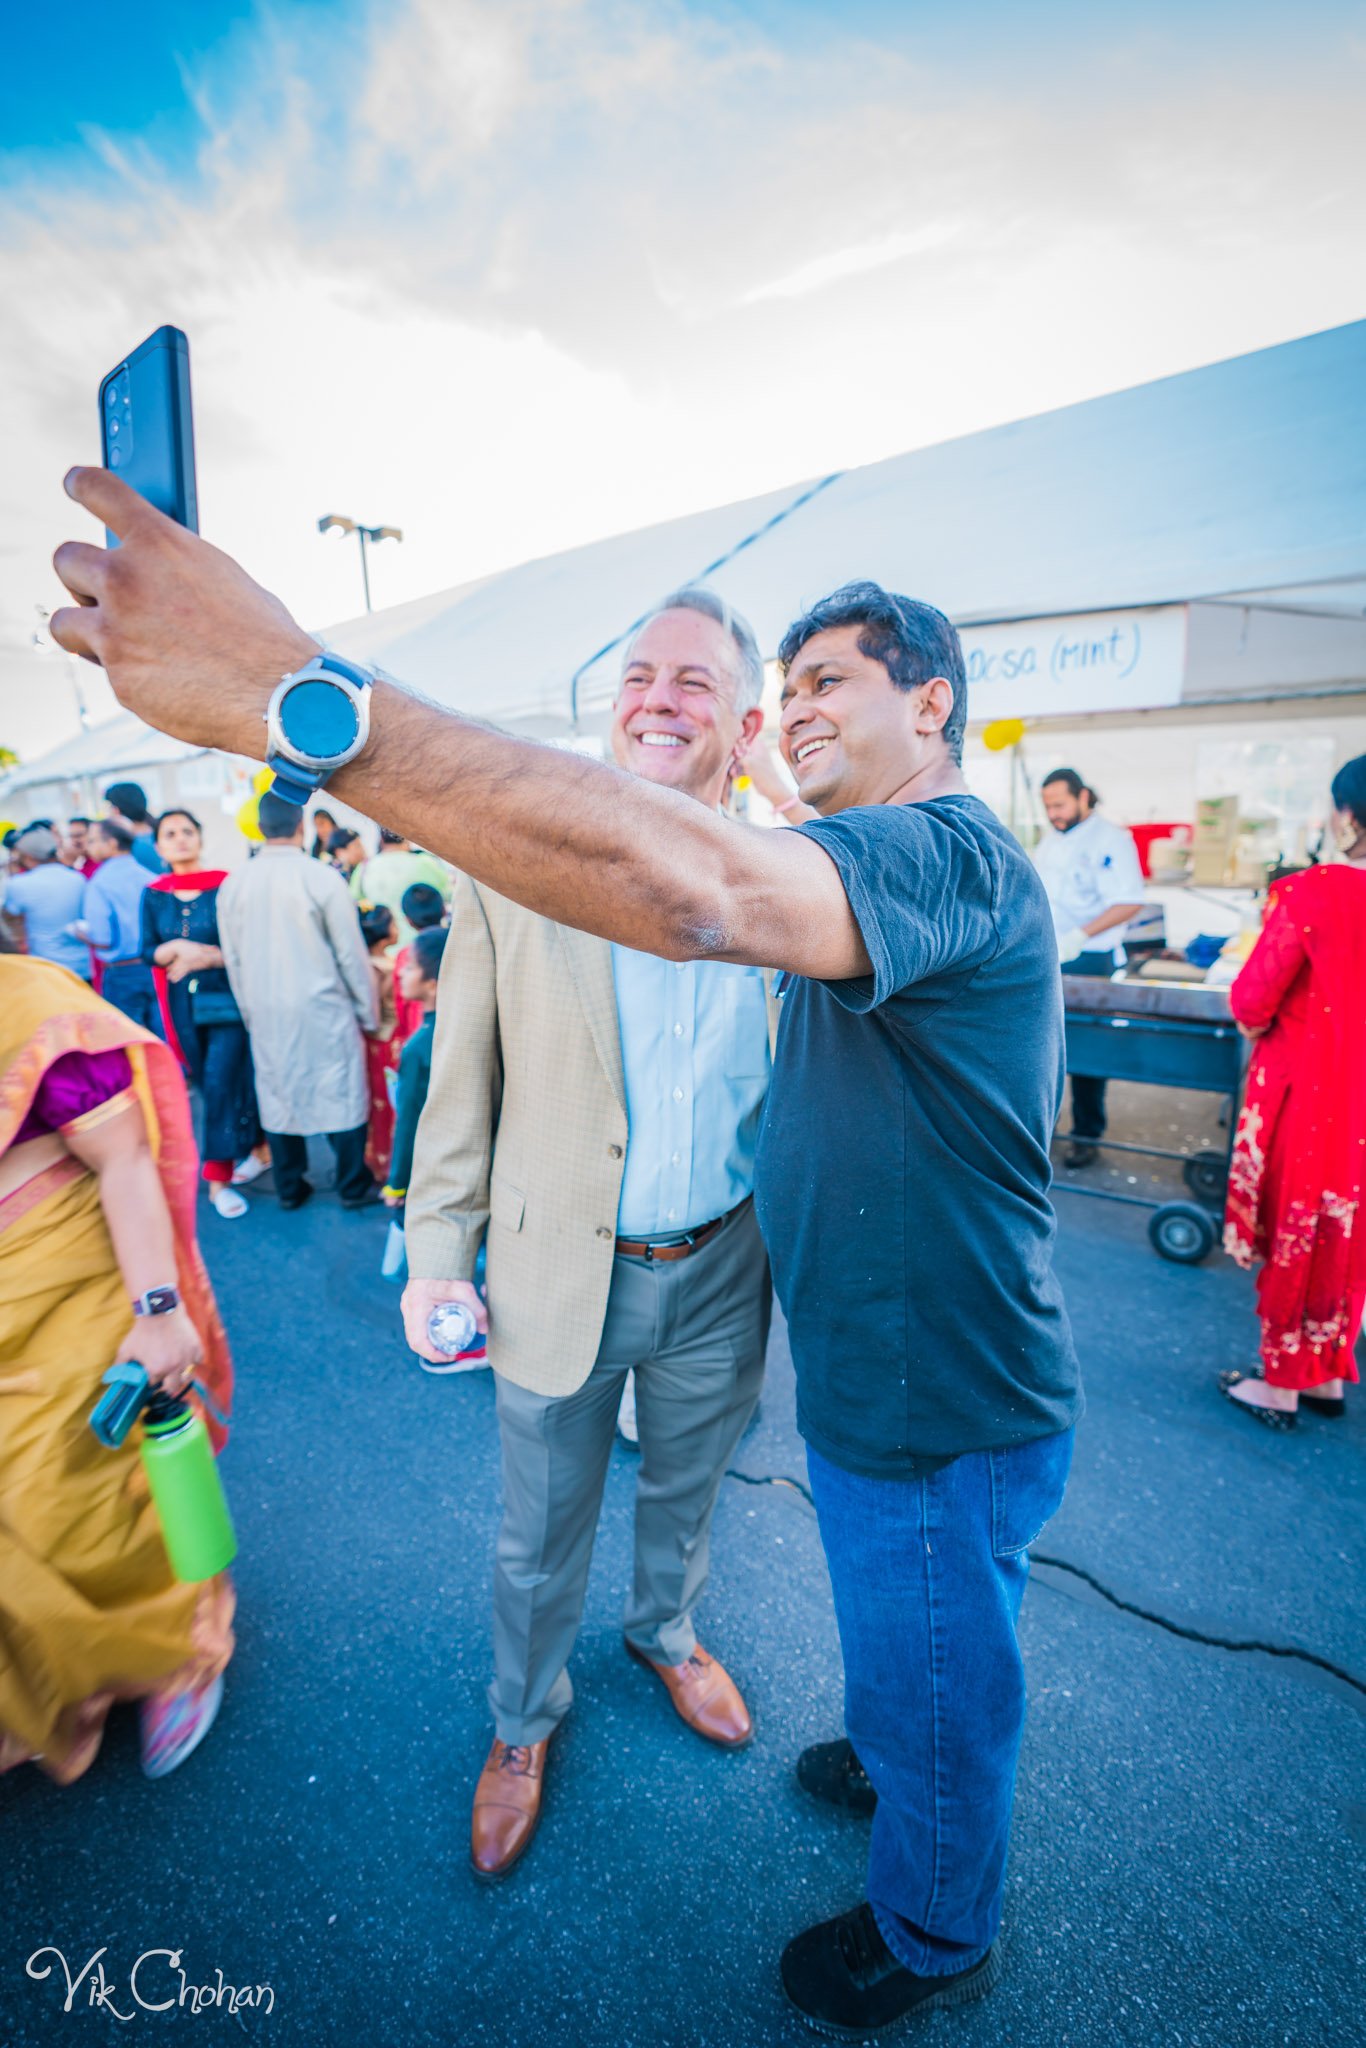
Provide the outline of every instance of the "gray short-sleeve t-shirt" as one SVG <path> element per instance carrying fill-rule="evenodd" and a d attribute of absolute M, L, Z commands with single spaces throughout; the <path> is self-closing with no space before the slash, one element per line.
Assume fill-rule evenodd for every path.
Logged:
<path fill-rule="evenodd" d="M 797 1365 L 799 1429 L 822 1455 L 854 1472 L 905 1478 L 962 1453 L 1032 1440 L 1071 1427 L 1082 1407 L 1075 1352 L 1051 1256 L 1055 1232 L 1048 1149 L 1064 1074 L 1061 988 L 1051 914 L 1040 882 L 1020 845 L 978 798 L 957 794 L 918 804 L 853 809 L 800 827 L 835 860 L 872 964 L 871 976 L 831 984 L 797 978 L 787 984 L 756 1171 L 756 1203 Z"/>

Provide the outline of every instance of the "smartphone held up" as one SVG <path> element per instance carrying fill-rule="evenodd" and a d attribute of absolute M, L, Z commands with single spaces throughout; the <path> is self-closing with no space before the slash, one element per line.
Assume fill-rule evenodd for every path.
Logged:
<path fill-rule="evenodd" d="M 102 463 L 167 516 L 193 531 L 199 531 L 188 342 L 182 330 L 166 324 L 155 331 L 102 379 L 99 389 Z M 118 546 L 116 535 L 107 531 L 108 545 Z"/>

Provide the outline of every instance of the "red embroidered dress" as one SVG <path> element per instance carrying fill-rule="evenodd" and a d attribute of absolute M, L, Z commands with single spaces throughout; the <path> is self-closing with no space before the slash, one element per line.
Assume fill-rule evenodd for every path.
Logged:
<path fill-rule="evenodd" d="M 1265 1031 L 1252 1048 L 1245 1102 L 1237 1129 L 1226 1216 L 1225 1249 L 1243 1267 L 1264 1259 L 1257 1283 L 1264 1375 L 1269 1384 L 1307 1390 L 1335 1378 L 1359 1379 L 1352 1351 L 1366 1301 L 1366 1215 L 1362 1207 L 1366 1165 L 1366 870 L 1335 864 L 1314 868 L 1279 885 L 1264 930 L 1231 991 L 1232 1012 L 1241 1024 Z"/>

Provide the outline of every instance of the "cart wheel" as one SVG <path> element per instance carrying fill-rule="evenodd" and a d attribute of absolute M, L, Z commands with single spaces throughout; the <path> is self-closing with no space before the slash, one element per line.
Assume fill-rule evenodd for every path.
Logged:
<path fill-rule="evenodd" d="M 1168 1261 L 1194 1265 L 1204 1260 L 1216 1243 L 1213 1221 L 1205 1210 L 1190 1203 L 1176 1202 L 1163 1205 L 1152 1215 L 1148 1227 L 1150 1241 L 1158 1253 Z"/>
<path fill-rule="evenodd" d="M 1221 1154 L 1206 1149 L 1183 1162 L 1182 1172 L 1186 1185 L 1199 1201 L 1214 1207 L 1222 1208 L 1226 1195 L 1228 1174 L 1226 1158 Z"/>

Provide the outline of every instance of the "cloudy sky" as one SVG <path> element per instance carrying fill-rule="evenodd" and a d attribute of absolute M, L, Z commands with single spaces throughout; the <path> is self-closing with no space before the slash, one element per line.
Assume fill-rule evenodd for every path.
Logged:
<path fill-rule="evenodd" d="M 1160 0 L 1125 6 L 797 0 L 387 0 L 285 0 L 271 7 L 147 0 L 119 13 L 74 0 L 10 23 L 0 95 L 0 739 L 31 757 L 76 729 L 69 663 L 31 646 L 40 607 L 57 601 L 50 549 L 84 524 L 59 493 L 65 466 L 98 457 L 94 396 L 101 374 L 162 321 L 186 328 L 193 350 L 202 528 L 317 626 L 361 609 L 354 543 L 315 531 L 326 511 L 405 529 L 373 562 L 376 604 L 417 596 L 562 547 L 1360 318 L 1366 187 L 1366 32 L 1358 7 Z M 111 704 L 91 675 L 93 710 Z"/>

